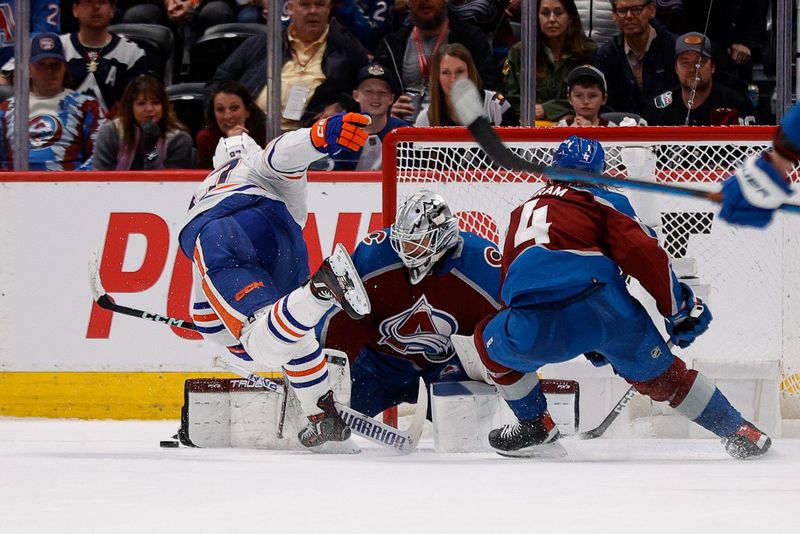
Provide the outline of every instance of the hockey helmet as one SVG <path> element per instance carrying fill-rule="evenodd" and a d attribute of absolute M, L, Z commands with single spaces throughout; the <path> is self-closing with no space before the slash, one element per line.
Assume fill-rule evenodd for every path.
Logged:
<path fill-rule="evenodd" d="M 602 173 L 605 168 L 605 155 L 603 147 L 598 141 L 580 137 L 576 135 L 572 135 L 559 145 L 553 156 L 553 166 L 556 167 L 572 169 L 597 173 Z"/>
<path fill-rule="evenodd" d="M 212 159 L 212 163 L 215 169 L 233 159 L 243 157 L 248 153 L 252 151 L 261 149 L 257 143 L 246 133 L 241 134 L 229 137 L 222 137 L 219 141 Z"/>
<path fill-rule="evenodd" d="M 458 222 L 441 196 L 431 191 L 421 190 L 413 195 L 398 211 L 395 221 L 391 226 L 390 242 L 392 247 L 409 271 L 412 284 L 416 284 L 424 278 L 438 260 L 450 249 L 458 244 L 460 240 Z"/>

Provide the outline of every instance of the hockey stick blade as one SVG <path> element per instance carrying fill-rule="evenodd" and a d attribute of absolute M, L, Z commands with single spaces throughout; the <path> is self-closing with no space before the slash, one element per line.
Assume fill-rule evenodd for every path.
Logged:
<path fill-rule="evenodd" d="M 596 428 L 578 434 L 578 438 L 584 440 L 594 439 L 601 437 L 624 409 L 632 398 L 636 395 L 636 391 L 632 385 L 617 403 L 612 410 Z"/>
<path fill-rule="evenodd" d="M 427 394 L 425 390 L 424 382 L 420 381 L 420 393 L 422 401 L 418 401 L 417 408 L 422 414 L 422 421 L 417 421 L 417 413 L 408 430 L 404 431 L 387 425 L 338 402 L 334 403 L 342 418 L 354 434 L 390 450 L 397 455 L 408 455 L 416 448 L 420 438 L 427 410 Z M 232 364 L 217 355 L 213 362 L 215 367 L 223 369 L 246 379 L 255 385 L 264 387 L 270 391 L 277 392 L 282 387 L 278 383 L 249 371 L 237 365 Z"/>
<path fill-rule="evenodd" d="M 494 130 L 483 111 L 482 101 L 473 83 L 467 79 L 461 79 L 454 84 L 451 91 L 451 99 L 459 117 L 477 143 L 495 163 L 506 169 L 530 173 L 544 174 L 550 179 L 558 181 L 573 181 L 617 187 L 626 187 L 640 190 L 701 198 L 720 204 L 724 198 L 720 192 L 712 192 L 690 187 L 649 181 L 635 177 L 620 178 L 571 169 L 562 169 L 534 163 L 518 156 L 505 145 Z M 794 213 L 800 213 L 800 205 L 792 204 L 782 204 L 778 209 Z"/>
<path fill-rule="evenodd" d="M 95 248 L 90 255 L 89 265 L 88 263 L 89 283 L 93 297 L 98 306 L 109 311 L 131 316 L 188 330 L 197 331 L 196 325 L 191 321 L 165 316 L 155 313 L 119 305 L 107 294 L 102 282 L 99 271 L 99 254 Z"/>

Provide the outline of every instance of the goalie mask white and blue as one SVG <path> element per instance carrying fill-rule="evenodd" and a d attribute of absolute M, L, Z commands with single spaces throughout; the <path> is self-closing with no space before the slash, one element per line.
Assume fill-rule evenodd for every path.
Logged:
<path fill-rule="evenodd" d="M 391 226 L 391 245 L 409 271 L 411 283 L 416 284 L 424 278 L 435 264 L 450 249 L 458 244 L 460 238 L 459 233 L 458 222 L 441 196 L 430 191 L 422 190 L 413 195 L 398 211 L 395 221 Z"/>

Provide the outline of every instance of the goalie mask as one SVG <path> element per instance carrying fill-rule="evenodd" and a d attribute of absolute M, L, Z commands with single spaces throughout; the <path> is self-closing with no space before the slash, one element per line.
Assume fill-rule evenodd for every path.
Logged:
<path fill-rule="evenodd" d="M 215 169 L 233 159 L 243 157 L 250 152 L 261 149 L 259 145 L 246 133 L 219 139 L 214 155 L 212 159 L 212 163 Z"/>
<path fill-rule="evenodd" d="M 430 191 L 423 190 L 413 195 L 398 211 L 395 222 L 391 227 L 391 245 L 409 271 L 411 283 L 416 284 L 424 278 L 435 264 L 448 250 L 457 245 L 460 240 L 458 222 L 441 196 Z"/>

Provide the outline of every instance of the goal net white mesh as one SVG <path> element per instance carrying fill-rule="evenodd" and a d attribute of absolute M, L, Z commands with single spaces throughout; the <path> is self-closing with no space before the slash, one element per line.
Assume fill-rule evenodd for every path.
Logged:
<path fill-rule="evenodd" d="M 779 360 L 782 368 L 783 418 L 800 418 L 800 255 L 800 216 L 778 214 L 773 224 L 763 231 L 732 227 L 717 219 L 718 207 L 707 201 L 685 196 L 638 192 L 623 188 L 641 218 L 659 233 L 660 241 L 672 257 L 677 272 L 699 287 L 699 293 L 706 297 L 715 318 L 709 331 L 682 355 L 687 357 L 741 362 Z M 395 131 L 383 142 L 384 217 L 387 224 L 393 219 L 396 207 L 415 191 L 424 187 L 441 193 L 461 220 L 462 229 L 472 231 L 501 245 L 511 210 L 530 197 L 543 182 L 541 176 L 498 169 L 463 128 L 408 128 Z M 715 191 L 744 158 L 770 147 L 774 127 L 643 128 L 584 128 L 579 130 L 519 128 L 497 130 L 508 146 L 525 159 L 550 165 L 553 149 L 572 133 L 601 140 L 606 152 L 607 174 L 683 184 Z"/>

